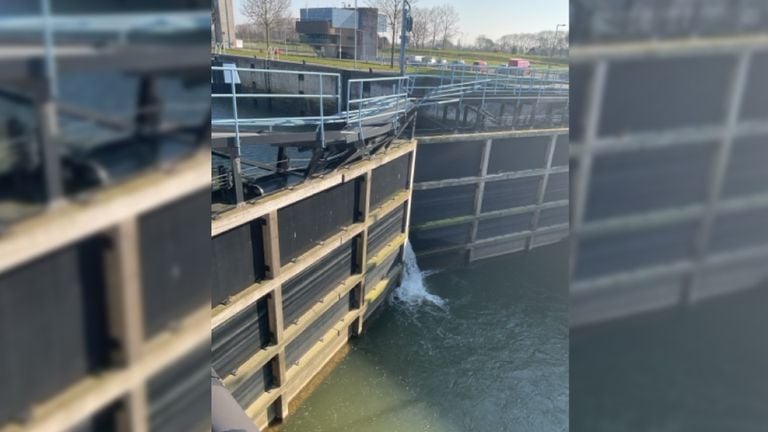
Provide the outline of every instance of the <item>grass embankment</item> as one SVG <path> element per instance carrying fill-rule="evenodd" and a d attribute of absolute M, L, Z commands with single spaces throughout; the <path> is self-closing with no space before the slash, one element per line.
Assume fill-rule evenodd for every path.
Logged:
<path fill-rule="evenodd" d="M 314 56 L 314 53 L 307 55 L 296 54 L 292 51 L 291 54 L 280 54 L 279 59 L 274 60 L 298 62 L 306 61 L 307 63 L 345 69 L 367 71 L 369 68 L 376 72 L 393 73 L 399 73 L 399 66 L 396 61 L 394 68 L 390 68 L 389 62 L 384 63 L 368 61 L 358 60 L 356 69 L 354 60 L 348 59 L 340 59 Z M 238 49 L 234 48 L 224 50 L 228 54 L 260 58 L 265 58 L 265 49 Z M 409 66 L 407 72 L 414 73 L 424 71 L 429 69 Z"/>
<path fill-rule="evenodd" d="M 411 49 L 407 50 L 409 56 L 416 55 L 445 59 L 451 62 L 455 60 L 463 60 L 468 65 L 477 60 L 485 60 L 490 66 L 506 63 L 509 58 L 523 58 L 531 61 L 533 68 L 539 68 L 550 67 L 558 69 L 568 69 L 568 61 L 567 57 L 553 57 L 529 55 L 515 55 L 504 52 L 446 49 Z M 368 70 L 369 68 L 376 72 L 395 73 L 399 72 L 398 59 L 399 51 L 395 53 L 396 57 L 394 67 L 389 66 L 389 50 L 383 50 L 379 52 L 387 60 L 383 62 L 358 60 L 356 69 L 354 60 L 323 57 L 318 57 L 309 45 L 298 43 L 291 43 L 285 44 L 273 43 L 273 47 L 279 48 L 283 51 L 278 60 L 298 62 L 306 61 L 308 63 L 346 69 Z M 245 43 L 245 48 L 239 49 L 235 48 L 224 50 L 229 54 L 260 58 L 266 58 L 266 43 L 262 42 Z M 429 68 L 409 66 L 407 71 L 411 73 L 428 71 Z"/>

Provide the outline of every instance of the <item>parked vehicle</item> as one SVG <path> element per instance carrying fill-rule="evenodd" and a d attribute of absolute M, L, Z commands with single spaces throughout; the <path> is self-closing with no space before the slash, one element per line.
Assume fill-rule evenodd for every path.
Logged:
<path fill-rule="evenodd" d="M 530 76 L 531 74 L 530 65 L 530 61 L 528 60 L 516 58 L 510 58 L 507 63 L 508 68 L 514 68 L 515 74 L 525 76 Z"/>
<path fill-rule="evenodd" d="M 473 62 L 473 70 L 476 71 L 483 73 L 487 72 L 488 66 L 486 61 L 478 60 Z"/>
<path fill-rule="evenodd" d="M 507 66 L 511 67 L 524 68 L 530 68 L 530 61 L 528 60 L 516 58 L 510 58 L 507 63 Z"/>
<path fill-rule="evenodd" d="M 408 63 L 413 64 L 420 64 L 424 62 L 424 56 L 418 55 L 413 56 L 409 57 L 408 62 Z"/>

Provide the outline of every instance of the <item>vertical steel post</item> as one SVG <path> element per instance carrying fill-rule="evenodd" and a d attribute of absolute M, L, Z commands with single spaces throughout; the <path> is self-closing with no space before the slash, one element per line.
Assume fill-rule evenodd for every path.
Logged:
<path fill-rule="evenodd" d="M 358 104 L 358 124 L 359 132 L 358 130 L 360 140 L 364 142 L 363 132 L 362 119 L 362 110 L 363 88 L 363 81 L 360 81 L 360 93 L 358 97 L 359 101 L 357 102 Z"/>
<path fill-rule="evenodd" d="M 408 39 L 406 28 L 407 16 L 410 12 L 410 6 L 407 0 L 403 0 L 401 11 L 402 16 L 400 42 L 400 75 L 403 76 L 405 75 L 405 59 L 407 39 Z M 408 6 L 408 9 L 405 7 Z"/>
<path fill-rule="evenodd" d="M 588 105 L 586 109 L 585 118 L 584 136 L 582 145 L 583 149 L 578 160 L 578 170 L 575 177 L 576 183 L 572 188 L 575 201 L 570 203 L 571 215 L 571 230 L 575 240 L 571 242 L 571 252 L 570 257 L 571 261 L 569 278 L 573 278 L 573 273 L 578 261 L 578 240 L 584 220 L 585 212 L 585 207 L 588 201 L 588 195 L 593 158 L 592 148 L 598 137 L 603 98 L 610 64 L 605 60 L 600 60 L 595 66 L 589 89 Z"/>
<path fill-rule="evenodd" d="M 236 72 L 234 64 L 229 71 L 224 71 L 230 73 L 230 81 L 233 115 L 235 130 L 234 148 L 230 149 L 234 187 L 235 185 L 236 205 L 241 206 L 244 200 L 244 195 L 242 181 L 242 172 L 240 160 L 241 156 L 241 146 L 239 124 L 239 119 L 237 107 L 237 100 L 235 80 Z"/>
<path fill-rule="evenodd" d="M 702 277 L 704 262 L 709 251 L 713 228 L 717 217 L 717 205 L 720 201 L 735 141 L 741 110 L 743 97 L 746 90 L 753 55 L 752 51 L 748 50 L 739 55 L 730 81 L 722 138 L 716 151 L 712 154 L 706 206 L 694 243 L 693 260 L 695 264 L 691 272 L 686 278 L 681 294 L 680 300 L 683 305 L 692 303 L 695 299 L 693 291 Z"/>
<path fill-rule="evenodd" d="M 533 247 L 534 238 L 539 226 L 540 218 L 546 192 L 552 167 L 554 153 L 556 149 L 558 135 L 553 135 L 548 143 L 546 153 L 545 172 L 541 179 L 537 193 L 537 204 L 532 217 L 530 233 L 527 242 L 527 250 L 531 250 Z"/>
<path fill-rule="evenodd" d="M 350 108 L 351 102 L 350 104 L 351 96 L 351 90 L 350 81 L 349 79 L 347 83 L 346 102 L 346 119 L 347 123 L 349 123 L 350 117 Z"/>
<path fill-rule="evenodd" d="M 56 204 L 62 199 L 63 191 L 60 154 L 55 138 L 59 132 L 58 117 L 56 103 L 59 91 L 58 84 L 57 67 L 55 53 L 54 31 L 51 16 L 50 0 L 41 0 L 45 49 L 45 67 L 44 78 L 46 82 L 45 91 L 41 98 L 37 98 L 36 105 L 37 113 L 40 126 L 39 135 L 42 160 L 47 199 L 49 204 Z"/>
<path fill-rule="evenodd" d="M 45 55 L 46 77 L 49 81 L 48 82 L 51 97 L 54 99 L 58 97 L 59 90 L 58 87 L 57 65 L 55 57 L 55 51 L 54 32 L 51 13 L 50 0 L 41 0 L 41 6 L 43 17 L 43 25 L 45 49 Z"/>
<path fill-rule="evenodd" d="M 320 125 L 321 141 L 321 147 L 325 150 L 325 140 L 324 121 L 325 123 L 324 114 L 324 107 L 323 84 L 323 75 L 319 75 L 319 79 L 320 83 L 319 85 L 320 95 L 320 117 L 321 121 Z"/>

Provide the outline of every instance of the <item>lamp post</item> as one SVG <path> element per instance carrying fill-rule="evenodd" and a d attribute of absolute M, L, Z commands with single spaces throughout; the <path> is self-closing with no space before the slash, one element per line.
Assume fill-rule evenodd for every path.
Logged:
<path fill-rule="evenodd" d="M 550 53 L 550 57 L 553 57 L 555 48 L 557 41 L 557 37 L 558 31 L 560 27 L 567 27 L 567 24 L 557 24 L 553 38 L 552 47 Z"/>
<path fill-rule="evenodd" d="M 354 69 L 357 69 L 358 47 L 358 28 L 359 18 L 357 6 L 357 0 L 355 0 L 354 7 L 355 20 L 354 37 Z"/>

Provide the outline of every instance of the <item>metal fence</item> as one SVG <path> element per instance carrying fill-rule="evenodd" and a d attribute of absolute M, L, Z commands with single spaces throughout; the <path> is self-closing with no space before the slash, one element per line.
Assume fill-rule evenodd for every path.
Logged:
<path fill-rule="evenodd" d="M 552 118 L 551 112 L 540 109 L 539 103 L 557 103 L 561 112 L 558 125 L 567 120 L 568 98 L 568 80 L 549 70 L 499 67 L 482 71 L 476 68 L 453 65 L 407 76 L 343 79 L 340 73 L 246 68 L 227 64 L 212 67 L 214 85 L 220 88 L 212 95 L 215 103 L 228 99 L 231 112 L 218 113 L 215 106 L 212 122 L 214 140 L 228 139 L 229 154 L 216 153 L 224 158 L 212 174 L 213 190 L 234 189 L 236 205 L 247 200 L 242 184 L 273 174 L 296 162 L 296 155 L 284 151 L 272 161 L 247 159 L 243 154 L 242 141 L 255 142 L 257 137 L 265 137 L 258 142 L 265 144 L 280 142 L 287 146 L 288 134 L 294 133 L 294 140 L 314 141 L 324 150 L 330 140 L 337 142 L 364 141 L 386 132 L 397 131 L 404 125 L 406 116 L 418 109 L 439 106 L 456 110 L 457 114 L 463 110 L 474 109 L 473 114 L 464 113 L 464 120 L 471 116 L 484 122 L 489 119 L 503 126 L 503 104 L 512 101 L 518 103 L 514 110 L 518 119 Z M 268 100 L 263 110 L 242 115 L 241 108 L 249 109 L 241 100 Z M 280 116 L 274 105 L 283 102 L 282 111 L 293 113 L 303 111 L 300 115 Z M 491 106 L 502 111 L 498 116 L 488 111 Z M 373 126 L 389 125 L 387 130 Z M 528 107 L 525 115 L 520 103 Z M 328 138 L 331 128 L 335 138 Z"/>

